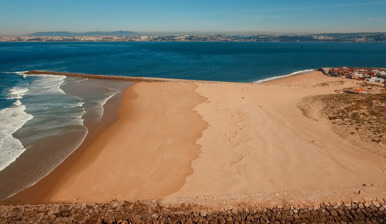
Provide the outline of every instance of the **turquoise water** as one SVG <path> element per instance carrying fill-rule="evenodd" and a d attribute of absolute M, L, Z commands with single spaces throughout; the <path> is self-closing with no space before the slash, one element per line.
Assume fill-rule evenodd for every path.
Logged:
<path fill-rule="evenodd" d="M 103 107 L 107 100 L 124 89 L 128 85 L 104 84 L 94 81 L 58 76 L 27 76 L 22 72 L 30 70 L 42 70 L 96 74 L 153 77 L 240 82 L 255 82 L 269 78 L 322 67 L 340 66 L 367 67 L 386 67 L 386 44 L 366 43 L 245 43 L 223 42 L 140 42 L 136 43 L 0 43 L 0 200 L 35 182 L 56 166 L 79 146 L 87 135 L 88 131 L 84 124 L 84 114 L 93 113 L 97 123 L 103 114 Z M 47 148 L 46 146 L 58 142 L 58 138 L 68 140 L 59 146 Z M 74 89 L 88 89 L 85 93 Z"/>

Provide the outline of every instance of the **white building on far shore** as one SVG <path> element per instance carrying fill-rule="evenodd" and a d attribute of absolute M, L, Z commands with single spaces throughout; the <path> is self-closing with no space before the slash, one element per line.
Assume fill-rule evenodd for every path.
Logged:
<path fill-rule="evenodd" d="M 385 80 L 382 78 L 376 77 L 372 77 L 367 81 L 370 82 L 377 82 L 384 83 Z"/>

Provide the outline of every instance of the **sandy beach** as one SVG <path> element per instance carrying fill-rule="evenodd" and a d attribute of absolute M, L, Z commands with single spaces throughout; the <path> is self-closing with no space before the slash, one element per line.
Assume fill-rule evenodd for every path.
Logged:
<path fill-rule="evenodd" d="M 307 97 L 335 93 L 335 90 L 355 85 L 355 81 L 345 79 L 328 77 L 316 71 L 309 73 L 260 84 L 189 81 L 137 82 L 129 87 L 124 93 L 118 113 L 118 120 L 94 139 L 92 143 L 77 156 L 68 158 L 71 162 L 64 163 L 56 170 L 32 187 L 21 192 L 9 199 L 8 203 L 102 202 L 112 201 L 160 199 L 171 203 L 177 200 L 194 202 L 194 198 L 221 198 L 221 203 L 238 195 L 249 200 L 278 192 L 287 192 L 285 197 L 295 200 L 304 201 L 305 192 L 315 192 L 309 195 L 309 200 L 322 201 L 328 195 L 332 198 L 339 195 L 349 197 L 354 191 L 361 190 L 366 197 L 385 198 L 386 174 L 386 159 L 371 152 L 365 147 L 342 137 L 333 131 L 328 121 L 318 117 L 319 105 L 306 105 L 313 117 L 307 117 L 299 107 Z M 366 194 L 366 186 L 373 187 Z M 280 201 L 284 197 L 277 197 Z"/>

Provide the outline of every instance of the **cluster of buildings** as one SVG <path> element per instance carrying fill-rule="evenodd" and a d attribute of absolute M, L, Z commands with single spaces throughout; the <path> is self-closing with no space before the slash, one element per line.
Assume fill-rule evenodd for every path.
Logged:
<path fill-rule="evenodd" d="M 144 41 L 140 38 L 144 38 L 141 36 L 102 36 L 96 35 L 98 36 L 0 36 L 0 42 L 112 42 L 117 41 L 115 42 L 132 41 Z"/>
<path fill-rule="evenodd" d="M 208 42 L 212 41 L 220 42 L 235 41 L 233 42 L 242 41 L 251 41 L 249 40 L 243 40 L 234 37 L 221 35 L 173 35 L 169 36 L 145 35 L 119 36 L 107 36 L 103 35 L 83 36 L 30 36 L 0 36 L 0 42 L 132 42 L 159 41 L 168 41 L 172 42 L 181 41 L 187 41 Z"/>
<path fill-rule="evenodd" d="M 61 42 L 59 41 L 69 42 L 73 41 L 80 42 L 84 41 L 87 42 L 101 41 L 106 42 L 125 42 L 148 41 L 188 41 L 207 42 L 211 41 L 222 42 L 386 42 L 386 33 L 363 33 L 341 34 L 313 34 L 297 35 L 293 34 L 281 35 L 270 34 L 250 35 L 246 34 L 242 35 L 222 34 L 199 34 L 177 35 L 145 35 L 128 31 L 118 31 L 116 32 L 88 32 L 82 33 L 60 32 L 39 32 L 27 35 L 11 36 L 0 36 L 0 42 Z"/>
<path fill-rule="evenodd" d="M 367 68 L 357 67 L 353 68 L 347 67 L 341 67 L 337 68 L 331 68 L 327 70 L 328 75 L 334 76 L 345 77 L 351 79 L 362 80 L 368 82 L 373 82 L 384 83 L 384 84 L 386 88 L 386 68 Z"/>
<path fill-rule="evenodd" d="M 235 41 L 234 38 L 218 35 L 186 35 L 164 36 L 146 36 L 142 35 L 124 36 L 112 36 L 97 35 L 93 36 L 0 36 L 0 42 L 127 42 L 150 41 Z"/>
<path fill-rule="evenodd" d="M 220 42 L 235 41 L 239 41 L 234 38 L 228 36 L 220 35 L 169 35 L 171 36 L 165 35 L 159 35 L 145 36 L 141 35 L 143 36 L 132 37 L 127 41 L 154 41 L 175 42 L 185 42 L 190 41 L 195 42 L 193 41 L 200 42 Z"/>

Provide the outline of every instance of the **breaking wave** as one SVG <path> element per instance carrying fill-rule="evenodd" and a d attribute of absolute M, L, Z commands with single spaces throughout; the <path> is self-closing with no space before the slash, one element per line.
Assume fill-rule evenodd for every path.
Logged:
<path fill-rule="evenodd" d="M 284 78 L 296 75 L 309 73 L 317 70 L 313 69 L 306 69 L 308 70 L 303 70 L 294 72 L 290 74 L 278 76 L 268 78 L 256 81 L 253 83 L 262 83 L 270 81 Z"/>

